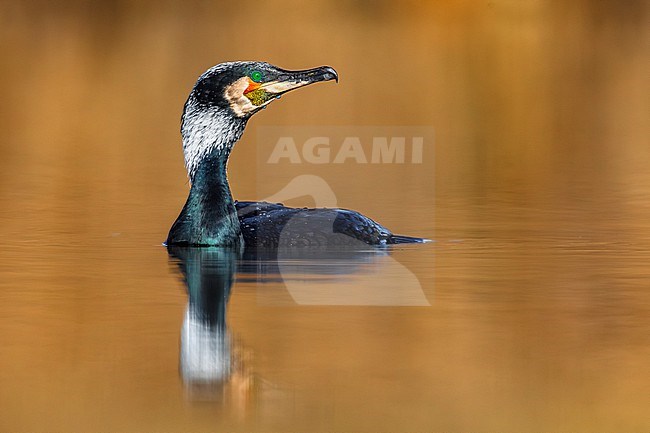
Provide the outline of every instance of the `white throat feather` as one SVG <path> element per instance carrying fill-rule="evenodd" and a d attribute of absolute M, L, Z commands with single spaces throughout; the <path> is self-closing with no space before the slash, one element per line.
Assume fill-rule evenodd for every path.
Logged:
<path fill-rule="evenodd" d="M 216 107 L 201 107 L 191 96 L 185 107 L 182 119 L 181 131 L 185 163 L 189 178 L 193 179 L 199 165 L 205 158 L 214 153 L 221 154 L 224 158 L 228 158 L 230 152 L 243 133 L 247 120 L 243 118 L 233 118 L 227 109 Z"/>

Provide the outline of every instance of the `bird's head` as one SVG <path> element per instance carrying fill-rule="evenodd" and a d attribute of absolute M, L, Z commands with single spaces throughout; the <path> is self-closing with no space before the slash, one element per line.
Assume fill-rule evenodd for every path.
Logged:
<path fill-rule="evenodd" d="M 282 69 L 264 62 L 231 62 L 218 65 L 208 70 L 199 78 L 190 95 L 200 105 L 204 107 L 217 107 L 229 109 L 234 117 L 249 117 L 285 93 L 310 84 L 323 81 L 338 80 L 338 76 L 335 70 L 328 66 L 324 66 L 306 70 L 291 71 Z"/>
<path fill-rule="evenodd" d="M 338 80 L 338 73 L 328 65 L 311 69 L 291 71 L 282 69 L 267 63 L 249 61 L 222 63 L 211 68 L 201 75 L 192 90 L 185 105 L 181 128 L 186 164 L 191 178 L 199 162 L 214 149 L 228 153 L 234 144 L 240 137 L 249 118 L 285 93 L 320 81 Z"/>

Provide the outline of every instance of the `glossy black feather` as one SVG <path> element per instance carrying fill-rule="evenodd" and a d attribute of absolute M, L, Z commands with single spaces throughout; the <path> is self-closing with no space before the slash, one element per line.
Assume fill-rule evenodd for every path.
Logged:
<path fill-rule="evenodd" d="M 395 235 L 383 226 L 355 211 L 343 209 L 318 208 L 314 209 L 285 207 L 284 205 L 264 202 L 235 202 L 242 233 L 246 247 L 260 247 L 264 248 L 316 246 L 339 246 L 380 245 L 403 243 L 422 243 L 424 239 Z"/>

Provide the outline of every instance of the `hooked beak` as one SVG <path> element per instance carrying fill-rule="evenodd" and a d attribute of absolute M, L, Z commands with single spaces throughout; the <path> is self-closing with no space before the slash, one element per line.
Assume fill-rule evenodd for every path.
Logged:
<path fill-rule="evenodd" d="M 338 83 L 338 73 L 331 67 L 325 66 L 315 68 L 306 70 L 294 71 L 288 71 L 282 70 L 277 79 L 268 82 L 262 83 L 257 88 L 261 89 L 273 96 L 279 96 L 289 91 L 312 84 L 317 82 L 334 80 Z"/>

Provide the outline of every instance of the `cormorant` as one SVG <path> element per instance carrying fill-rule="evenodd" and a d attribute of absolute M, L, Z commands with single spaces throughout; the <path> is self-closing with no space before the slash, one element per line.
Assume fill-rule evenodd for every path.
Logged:
<path fill-rule="evenodd" d="M 234 145 L 240 138 L 250 117 L 286 92 L 314 83 L 338 79 L 337 71 L 328 66 L 298 71 L 284 70 L 264 62 L 229 62 L 214 66 L 199 77 L 185 104 L 181 124 L 181 132 L 186 166 L 191 184 L 190 193 L 180 214 L 170 230 L 166 245 L 219 246 L 243 245 L 247 248 L 261 247 L 302 246 L 378 245 L 423 242 L 425 239 L 395 235 L 379 224 L 355 211 L 340 209 L 319 208 L 315 209 L 289 208 L 282 205 L 263 202 L 235 202 L 232 197 L 226 174 L 227 160 Z"/>

